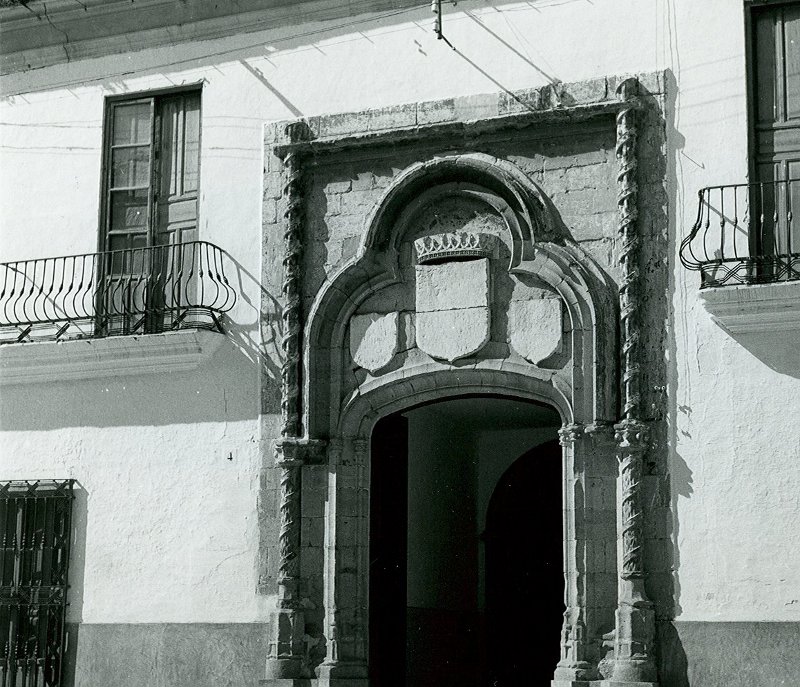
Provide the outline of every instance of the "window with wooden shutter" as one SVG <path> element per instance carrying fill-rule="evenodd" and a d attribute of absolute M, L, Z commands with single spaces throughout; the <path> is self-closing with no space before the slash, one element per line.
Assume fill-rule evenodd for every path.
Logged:
<path fill-rule="evenodd" d="M 200 91 L 191 90 L 168 94 L 110 100 L 107 107 L 103 224 L 100 250 L 108 254 L 103 270 L 102 302 L 98 303 L 98 312 L 106 314 L 104 327 L 123 332 L 158 331 L 169 327 L 176 303 L 191 301 L 193 294 L 185 292 L 193 287 L 182 271 L 183 251 L 181 246 L 198 238 L 199 153 L 200 147 Z"/>
<path fill-rule="evenodd" d="M 766 266 L 775 271 L 775 278 L 793 278 L 791 255 L 800 253 L 800 148 L 800 2 L 772 3 L 751 8 L 751 110 L 752 174 L 756 183 L 750 201 L 761 229 L 752 248 L 757 254 L 777 256 L 774 264 Z"/>

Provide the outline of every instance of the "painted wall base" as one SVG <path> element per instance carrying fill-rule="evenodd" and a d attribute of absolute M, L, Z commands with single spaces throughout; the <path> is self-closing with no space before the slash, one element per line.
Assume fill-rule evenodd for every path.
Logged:
<path fill-rule="evenodd" d="M 660 687 L 769 687 L 782 687 L 798 684 L 798 666 L 800 662 L 800 622 L 699 622 L 663 621 L 656 624 L 659 664 Z"/>
<path fill-rule="evenodd" d="M 267 647 L 268 625 L 260 623 L 187 623 L 96 624 L 67 623 L 68 645 L 64 687 L 144 687 L 148 685 L 163 687 L 234 687 L 255 686 L 263 675 Z"/>

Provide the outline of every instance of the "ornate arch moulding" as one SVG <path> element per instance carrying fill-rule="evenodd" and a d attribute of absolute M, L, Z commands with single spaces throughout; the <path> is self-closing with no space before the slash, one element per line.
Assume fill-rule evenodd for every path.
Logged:
<path fill-rule="evenodd" d="M 379 130 L 381 110 L 353 116 L 350 123 L 334 116 L 294 121 L 267 142 L 284 162 L 284 365 L 282 371 L 282 437 L 276 444 L 276 463 L 281 469 L 281 513 L 279 595 L 265 685 L 288 685 L 310 676 L 303 669 L 303 604 L 298 595 L 300 488 L 304 465 L 326 463 L 329 477 L 324 592 L 328 656 L 317 672 L 320 684 L 367 685 L 366 608 L 369 436 L 377 419 L 415 403 L 468 393 L 498 392 L 550 404 L 561 414 L 565 429 L 561 433 L 566 471 L 586 471 L 591 453 L 616 454 L 622 466 L 622 533 L 618 544 L 625 566 L 621 572 L 615 652 L 617 672 L 602 683 L 645 687 L 654 686 L 651 655 L 652 612 L 642 588 L 640 479 L 642 455 L 647 445 L 647 430 L 638 415 L 638 337 L 636 249 L 636 112 L 640 109 L 639 80 L 604 79 L 592 83 L 596 101 L 502 113 L 498 104 L 498 115 L 476 121 L 459 121 L 456 105 L 450 121 L 424 122 L 425 103 L 409 107 L 408 125 Z M 569 321 L 572 362 L 570 378 L 510 360 L 477 358 L 462 368 L 456 381 L 450 364 L 435 360 L 411 364 L 369 379 L 344 396 L 345 338 L 351 318 L 372 294 L 401 280 L 398 248 L 417 208 L 447 194 L 469 196 L 487 203 L 503 218 L 510 240 L 509 274 L 530 276 L 559 294 Z M 525 173 L 509 161 L 478 152 L 437 155 L 411 165 L 395 177 L 367 218 L 356 255 L 324 283 L 307 313 L 301 312 L 301 267 L 305 170 L 326 156 L 397 144 L 424 144 L 421 150 L 439 148 L 473 150 L 478 139 L 543 123 L 578 122 L 613 115 L 617 120 L 618 200 L 623 251 L 621 303 L 612 279 L 581 247 L 565 235 L 549 199 Z M 584 524 L 573 515 L 566 529 L 576 543 L 570 553 L 567 608 L 562 633 L 562 654 L 553 685 L 579 687 L 601 679 L 594 658 L 587 653 L 587 628 L 596 627 L 586 574 L 574 565 L 590 556 L 591 542 L 581 538 Z M 340 489 L 356 489 L 358 517 L 345 517 L 338 507 Z M 622 311 L 623 384 L 618 383 L 618 310 Z M 585 495 L 580 487 L 567 495 L 572 513 L 583 512 Z M 661 75 L 645 75 L 645 88 L 652 93 L 663 93 Z M 540 106 L 548 101 L 540 90 L 533 99 Z M 338 551 L 339 538 L 355 544 Z M 472 246 L 478 253 L 487 246 Z"/>

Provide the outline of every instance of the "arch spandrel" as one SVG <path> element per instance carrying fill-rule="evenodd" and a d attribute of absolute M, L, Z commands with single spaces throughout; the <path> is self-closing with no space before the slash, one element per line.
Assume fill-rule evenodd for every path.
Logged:
<path fill-rule="evenodd" d="M 512 280 L 528 279 L 540 286 L 544 297 L 559 298 L 563 306 L 564 332 L 569 358 L 560 370 L 544 369 L 521 358 L 506 342 L 492 340 L 465 361 L 453 361 L 435 374 L 438 381 L 447 373 L 457 380 L 465 365 L 482 366 L 488 387 L 497 388 L 508 375 L 501 375 L 501 363 L 518 366 L 519 374 L 553 387 L 545 402 L 559 401 L 559 411 L 571 421 L 588 423 L 614 419 L 616 411 L 616 336 L 614 287 L 609 278 L 577 244 L 563 238 L 564 229 L 547 196 L 514 164 L 480 153 L 462 155 L 444 156 L 412 165 L 395 178 L 367 220 L 359 251 L 320 291 L 309 313 L 305 351 L 305 424 L 310 438 L 330 438 L 341 433 L 344 409 L 358 406 L 372 391 L 383 385 L 395 385 L 394 394 L 416 394 L 411 379 L 422 380 L 413 369 L 420 362 L 406 352 L 385 369 L 369 372 L 354 367 L 349 339 L 350 318 L 371 309 L 380 315 L 388 306 L 374 306 L 388 290 L 408 289 L 411 304 L 415 266 L 409 245 L 421 230 L 415 219 L 423 209 L 438 201 L 482 204 L 495 214 L 504 232 L 499 251 L 504 253 L 503 277 Z M 490 259 L 494 270 L 499 264 L 499 253 Z M 509 304 L 493 303 L 494 314 Z M 494 373 L 486 361 L 496 361 Z"/>

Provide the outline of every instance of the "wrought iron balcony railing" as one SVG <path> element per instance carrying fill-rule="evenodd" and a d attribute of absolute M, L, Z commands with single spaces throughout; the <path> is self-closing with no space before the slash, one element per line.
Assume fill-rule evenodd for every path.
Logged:
<path fill-rule="evenodd" d="M 228 256 L 218 247 L 203 240 L 178 244 L 126 249 L 96 253 L 0 263 L 0 343 L 71 338 L 95 338 L 118 335 L 155 333 L 188 327 L 195 327 L 221 330 L 221 315 L 235 305 L 236 295 L 226 275 Z"/>
<path fill-rule="evenodd" d="M 703 188 L 699 193 L 698 215 L 691 232 L 682 242 L 680 252 L 681 261 L 687 269 L 700 271 L 702 288 L 734 285 L 767 283 L 800 279 L 800 219 L 793 207 L 800 209 L 800 178 L 778 181 Z"/>

